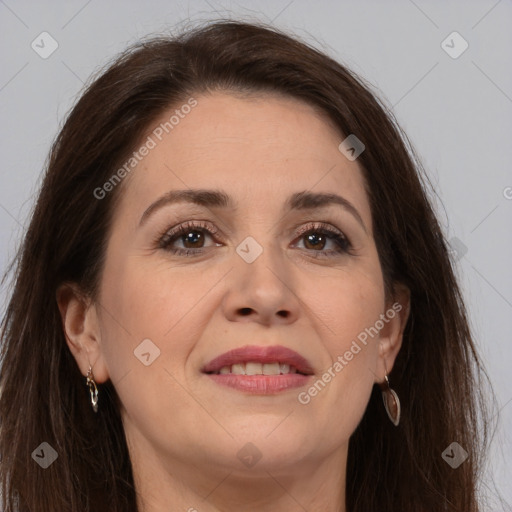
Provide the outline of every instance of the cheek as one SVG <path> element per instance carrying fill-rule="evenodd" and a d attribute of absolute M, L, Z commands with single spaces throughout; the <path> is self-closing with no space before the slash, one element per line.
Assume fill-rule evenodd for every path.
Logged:
<path fill-rule="evenodd" d="M 220 278 L 210 273 L 192 275 L 178 268 L 171 268 L 167 265 L 154 265 L 149 269 L 143 262 L 134 260 L 129 264 L 112 266 L 110 273 L 106 274 L 102 284 L 102 306 L 101 326 L 104 354 L 110 376 L 124 409 L 143 431 L 150 432 L 154 424 L 161 425 L 177 410 L 187 410 L 195 405 L 183 387 L 185 364 L 208 319 L 204 312 L 206 295 Z M 195 416 L 186 417 L 176 424 L 193 422 Z"/>
<path fill-rule="evenodd" d="M 150 352 L 149 360 L 155 359 L 155 363 L 174 372 L 178 370 L 181 374 L 188 355 L 193 349 L 195 341 L 199 339 L 209 319 L 205 312 L 209 295 L 222 278 L 225 273 L 212 268 L 208 272 L 194 273 L 164 261 L 158 264 L 149 266 L 146 261 L 134 260 L 111 265 L 104 275 L 101 298 L 102 308 L 102 338 L 104 342 L 104 350 L 112 380 L 116 379 L 130 371 L 140 372 L 144 366 L 138 358 L 139 352 L 145 353 Z M 146 373 L 144 381 L 149 381 Z"/>
<path fill-rule="evenodd" d="M 317 323 L 323 346 L 330 360 L 314 385 L 306 390 L 302 403 L 309 401 L 311 406 L 325 408 L 332 421 L 325 428 L 339 429 L 343 425 L 344 433 L 348 435 L 355 429 L 363 414 L 369 399 L 375 379 L 375 369 L 378 356 L 379 329 L 376 329 L 385 304 L 383 282 L 379 266 L 371 264 L 362 270 L 341 270 L 335 280 L 332 276 L 315 279 L 315 286 L 306 301 L 313 313 L 312 317 Z"/>
<path fill-rule="evenodd" d="M 325 342 L 328 350 L 333 356 L 341 353 L 350 348 L 350 342 L 366 329 L 374 325 L 383 311 L 385 303 L 383 280 L 378 261 L 373 258 L 365 263 L 339 269 L 334 273 L 331 269 L 328 274 L 309 276 L 305 278 L 302 285 L 302 298 L 314 314 L 313 320 L 317 319 L 318 328 L 323 333 L 321 337 Z"/>

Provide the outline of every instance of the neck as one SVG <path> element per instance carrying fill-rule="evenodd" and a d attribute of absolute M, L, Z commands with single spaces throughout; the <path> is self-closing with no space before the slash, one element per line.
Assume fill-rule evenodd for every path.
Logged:
<path fill-rule="evenodd" d="M 282 464 L 271 466 L 258 463 L 252 468 L 241 472 L 240 467 L 214 466 L 205 460 L 169 460 L 152 450 L 146 443 L 129 443 L 139 512 L 159 512 L 163 510 L 181 510 L 189 512 L 217 512 L 235 509 L 239 512 L 273 512 L 277 510 L 285 510 L 289 512 L 345 512 L 345 478 L 347 446 L 342 447 L 328 456 L 316 461 L 312 459 L 297 467 L 288 467 Z"/>

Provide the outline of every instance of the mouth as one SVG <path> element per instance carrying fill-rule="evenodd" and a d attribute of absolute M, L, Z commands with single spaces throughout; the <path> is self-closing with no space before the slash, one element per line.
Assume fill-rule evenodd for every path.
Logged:
<path fill-rule="evenodd" d="M 243 362 L 224 366 L 217 371 L 205 372 L 205 373 L 217 375 L 221 374 L 244 375 L 282 375 L 298 373 L 299 374 L 306 375 L 307 374 L 298 370 L 295 366 L 277 361 L 268 363 L 264 363 L 253 361 L 248 362 Z"/>
<path fill-rule="evenodd" d="M 202 373 L 208 375 L 215 383 L 242 391 L 261 394 L 270 394 L 305 385 L 314 372 L 310 363 L 302 356 L 296 352 L 283 346 L 276 345 L 264 347 L 260 346 L 247 346 L 227 352 L 215 358 L 203 367 Z"/>

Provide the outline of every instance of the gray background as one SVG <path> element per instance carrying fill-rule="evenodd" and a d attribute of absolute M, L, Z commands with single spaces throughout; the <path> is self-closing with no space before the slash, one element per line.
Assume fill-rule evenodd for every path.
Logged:
<path fill-rule="evenodd" d="M 1 134 L 0 265 L 3 270 L 16 251 L 40 183 L 41 172 L 50 144 L 87 78 L 130 43 L 149 33 L 164 32 L 177 25 L 223 17 L 270 21 L 319 47 L 366 78 L 394 112 L 421 156 L 439 196 L 434 199 L 442 223 L 454 249 L 474 331 L 498 398 L 494 417 L 498 424 L 482 491 L 491 495 L 489 510 L 511 509 L 512 497 L 511 475 L 512 445 L 512 390 L 509 382 L 512 348 L 510 333 L 512 329 L 512 239 L 511 234 L 512 206 L 511 137 L 512 131 L 512 4 L 510 0 L 452 1 L 401 0 L 380 2 L 280 0 L 276 1 L 144 1 L 28 1 L 0 0 L 1 67 L 0 84 Z M 441 43 L 455 30 L 470 44 L 467 50 L 455 59 L 447 54 Z M 44 60 L 30 46 L 45 30 L 59 43 L 56 51 Z M 460 41 L 447 42 L 455 52 L 462 48 Z M 8 291 L 2 287 L 0 300 L 4 308 Z M 507 503 L 497 504 L 496 487 Z"/>

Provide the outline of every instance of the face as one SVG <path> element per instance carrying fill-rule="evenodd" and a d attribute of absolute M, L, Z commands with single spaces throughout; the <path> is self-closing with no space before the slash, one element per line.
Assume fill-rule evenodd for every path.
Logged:
<path fill-rule="evenodd" d="M 398 312 L 385 302 L 383 278 L 374 240 L 370 207 L 359 162 L 348 160 L 337 147 L 345 137 L 308 105 L 293 99 L 262 95 L 243 99 L 224 93 L 196 97 L 197 103 L 161 140 L 149 131 L 155 144 L 123 183 L 122 193 L 113 218 L 95 313 L 97 320 L 97 357 L 93 367 L 98 382 L 111 378 L 121 400 L 123 422 L 131 452 L 141 457 L 157 454 L 161 465 L 168 468 L 221 468 L 236 472 L 259 471 L 287 472 L 292 467 L 305 471 L 320 460 L 344 460 L 349 439 L 364 413 L 374 383 L 384 379 L 384 361 L 390 371 L 399 343 Z M 222 193 L 223 201 L 213 194 L 203 195 L 198 204 L 190 201 L 192 194 L 173 201 L 173 192 L 198 190 Z M 214 359 L 239 348 L 238 359 Z M 173 112 L 166 112 L 156 124 L 168 121 Z M 337 201 L 327 201 L 327 194 L 339 196 Z M 262 457 L 251 467 L 250 456 Z M 244 372 L 274 375 L 237 375 Z"/>

